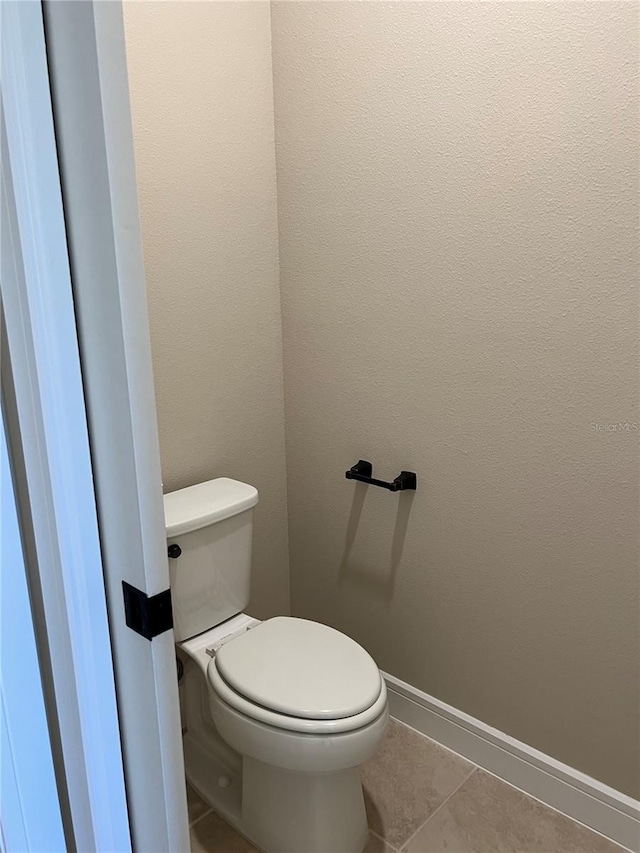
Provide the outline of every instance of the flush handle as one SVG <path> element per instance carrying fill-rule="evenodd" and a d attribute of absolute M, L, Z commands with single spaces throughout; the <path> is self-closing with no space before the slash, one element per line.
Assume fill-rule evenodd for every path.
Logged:
<path fill-rule="evenodd" d="M 180 546 L 176 542 L 168 546 L 168 557 L 172 559 L 176 559 L 181 556 L 182 550 Z"/>

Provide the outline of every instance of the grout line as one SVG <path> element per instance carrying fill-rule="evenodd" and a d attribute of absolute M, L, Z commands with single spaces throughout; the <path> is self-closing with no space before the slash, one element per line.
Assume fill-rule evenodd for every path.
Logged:
<path fill-rule="evenodd" d="M 635 853 L 631 849 L 624 846 L 621 842 L 617 841 L 610 836 L 570 815 L 556 806 L 549 804 L 493 771 L 483 766 L 475 765 L 475 768 L 486 774 L 491 776 L 501 783 L 517 791 L 525 797 L 538 803 L 545 808 L 564 817 L 573 823 L 599 836 L 620 848 L 621 853 Z M 459 757 L 471 764 L 468 757 L 415 728 L 409 724 L 395 717 L 391 717 L 394 722 L 407 728 L 439 747 Z M 541 771 L 547 773 L 547 769 Z"/>
<path fill-rule="evenodd" d="M 443 801 L 421 825 L 410 836 L 403 844 L 399 850 L 404 851 L 406 847 L 426 825 L 457 793 L 478 769 L 475 765 L 470 772 L 463 780 Z"/>
<path fill-rule="evenodd" d="M 201 815 L 193 821 L 189 823 L 189 829 L 190 829 L 206 817 L 210 815 L 214 808 L 210 807 L 209 808 L 205 813 Z"/>
<path fill-rule="evenodd" d="M 369 827 L 369 833 L 379 840 L 390 849 L 394 853 L 399 853 L 399 848 L 395 848 L 384 838 Z"/>

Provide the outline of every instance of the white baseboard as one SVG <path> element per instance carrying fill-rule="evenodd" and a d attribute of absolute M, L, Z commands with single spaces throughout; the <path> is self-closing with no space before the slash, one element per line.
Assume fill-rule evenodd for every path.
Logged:
<path fill-rule="evenodd" d="M 505 734 L 390 675 L 383 673 L 388 687 L 390 712 L 392 716 L 547 805 L 635 852 L 640 849 L 640 802 L 629 797 Z"/>

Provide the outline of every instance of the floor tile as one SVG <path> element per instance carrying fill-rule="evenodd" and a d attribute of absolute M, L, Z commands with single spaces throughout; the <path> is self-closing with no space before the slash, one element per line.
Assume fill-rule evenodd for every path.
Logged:
<path fill-rule="evenodd" d="M 384 742 L 376 755 L 362 767 L 362 776 L 369 823 L 372 830 L 394 847 L 399 848 L 464 780 L 474 769 L 473 765 L 402 724 L 392 720 Z"/>
<path fill-rule="evenodd" d="M 260 853 L 254 846 L 214 812 L 211 813 L 196 823 L 190 828 L 191 846 L 191 853 Z"/>
<path fill-rule="evenodd" d="M 191 786 L 187 783 L 186 789 L 187 793 L 188 819 L 190 824 L 197 820 L 209 811 L 210 807 Z"/>
<path fill-rule="evenodd" d="M 362 853 L 396 853 L 395 848 L 390 847 L 387 843 L 372 833 L 370 833 L 369 839 L 367 844 Z"/>
<path fill-rule="evenodd" d="M 483 771 L 477 770 L 426 824 L 403 849 L 408 853 L 504 853 L 622 853 L 622 848 L 549 808 Z"/>
<path fill-rule="evenodd" d="M 208 817 L 200 821 L 190 829 L 191 839 L 191 853 L 245 853 L 260 853 L 257 849 L 216 814 L 212 812 Z M 362 853 L 397 853 L 394 849 L 372 833 Z"/>

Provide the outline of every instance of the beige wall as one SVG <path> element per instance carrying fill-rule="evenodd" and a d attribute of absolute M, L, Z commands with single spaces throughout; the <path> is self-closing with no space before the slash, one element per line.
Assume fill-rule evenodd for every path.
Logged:
<path fill-rule="evenodd" d="M 638 432 L 594 431 L 590 424 L 640 421 L 637 405 L 638 165 L 638 6 L 625 3 L 275 3 L 272 8 L 282 297 L 283 301 L 292 603 L 294 613 L 334 624 L 366 645 L 386 671 L 629 794 L 638 794 Z M 391 478 L 403 467 L 418 471 L 419 489 L 413 499 L 347 483 L 343 471 L 361 457 L 372 461 L 377 475 Z"/>
<path fill-rule="evenodd" d="M 282 296 L 284 318 L 291 569 L 294 612 L 338 626 L 365 644 L 387 671 L 629 794 L 638 796 L 638 431 L 594 430 L 591 425 L 640 421 L 637 406 L 638 168 L 638 7 L 623 3 L 274 3 L 272 9 Z M 262 617 L 288 610 L 287 530 L 270 17 L 267 2 L 127 2 L 125 17 L 165 490 L 224 474 L 256 483 L 262 498 L 257 512 L 253 613 Z M 418 471 L 419 491 L 401 497 L 345 482 L 342 472 L 360 457 L 372 459 L 377 475 L 392 478 L 403 466 Z"/>
<path fill-rule="evenodd" d="M 249 612 L 261 617 L 286 612 L 289 605 L 280 304 L 278 286 L 277 223 L 269 3 L 126 2 L 125 18 L 137 168 L 165 492 L 224 474 L 252 483 L 260 490 L 260 503 L 256 513 L 253 590 Z"/>

